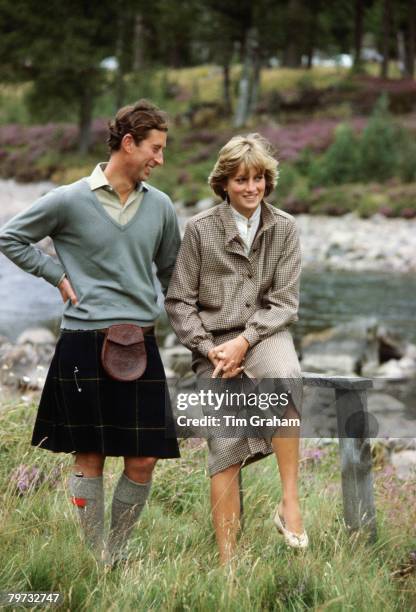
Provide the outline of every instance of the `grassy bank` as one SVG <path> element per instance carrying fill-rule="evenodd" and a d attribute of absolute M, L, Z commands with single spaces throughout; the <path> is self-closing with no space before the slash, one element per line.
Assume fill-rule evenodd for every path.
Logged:
<path fill-rule="evenodd" d="M 244 473 L 245 501 L 245 528 L 239 544 L 239 558 L 233 581 L 218 566 L 208 507 L 208 480 L 205 474 L 205 455 L 202 449 L 185 446 L 182 460 L 161 462 L 157 469 L 150 501 L 135 532 L 130 566 L 104 575 L 79 540 L 64 483 L 71 461 L 68 457 L 30 448 L 28 444 L 35 411 L 34 405 L 10 403 L 0 411 L 1 487 L 3 499 L 1 509 L 0 590 L 48 590 L 64 593 L 65 601 L 61 609 L 82 610 L 228 610 L 379 610 L 410 610 L 416 601 L 416 575 L 403 569 L 410 551 L 415 548 L 414 529 L 415 520 L 411 488 L 380 472 L 376 487 L 379 533 L 378 542 L 371 546 L 346 533 L 343 526 L 337 451 L 334 445 L 324 452 L 305 452 L 301 466 L 301 495 L 311 547 L 304 555 L 287 549 L 271 523 L 271 516 L 280 494 L 274 459 L 269 458 L 247 468 Z M 25 489 L 24 479 L 17 483 L 12 471 L 21 464 L 37 468 L 38 483 L 18 494 L 18 487 Z M 121 468 L 120 460 L 108 461 L 106 473 L 107 500 Z"/>

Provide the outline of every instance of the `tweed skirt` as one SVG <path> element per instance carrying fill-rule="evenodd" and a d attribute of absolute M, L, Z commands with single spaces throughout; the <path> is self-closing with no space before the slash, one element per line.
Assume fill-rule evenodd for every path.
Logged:
<path fill-rule="evenodd" d="M 92 452 L 110 456 L 147 456 L 163 458 L 174 458 L 180 456 L 178 445 L 174 430 L 170 401 L 164 369 L 154 335 L 144 335 L 147 355 L 147 366 L 142 378 L 132 382 L 121 382 L 111 379 L 102 368 L 100 356 L 105 335 L 98 331 L 78 331 L 62 330 L 48 373 L 39 405 L 31 444 L 55 452 Z"/>
<path fill-rule="evenodd" d="M 303 390 L 301 369 L 290 332 L 286 329 L 261 341 L 247 352 L 245 360 L 245 376 L 259 380 L 281 380 L 290 387 L 292 405 L 296 410 L 300 419 L 302 412 L 302 402 Z M 217 434 L 207 439 L 208 449 L 208 470 L 210 477 L 233 465 L 239 464 L 243 466 L 270 455 L 274 451 L 270 441 L 277 431 L 272 433 L 269 428 L 265 437 L 222 437 Z M 199 354 L 194 353 L 192 366 L 198 378 L 203 379 L 209 378 L 214 370 L 210 361 Z M 231 331 L 215 337 L 215 346 L 239 336 L 240 331 Z M 276 416 L 283 419 L 288 408 L 282 406 L 277 412 Z"/>

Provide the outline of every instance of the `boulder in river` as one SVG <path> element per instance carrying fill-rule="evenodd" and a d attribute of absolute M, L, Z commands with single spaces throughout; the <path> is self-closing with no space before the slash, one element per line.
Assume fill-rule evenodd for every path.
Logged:
<path fill-rule="evenodd" d="M 56 339 L 53 333 L 49 329 L 42 327 L 37 327 L 35 328 L 29 328 L 22 332 L 17 339 L 17 344 L 22 344 L 29 343 L 34 345 L 45 344 L 51 344 L 55 343 Z"/>
<path fill-rule="evenodd" d="M 185 347 L 181 345 L 174 345 L 167 348 L 160 349 L 161 357 L 166 370 L 174 373 L 175 377 L 181 377 L 191 373 L 191 352 Z"/>
<path fill-rule="evenodd" d="M 398 438 L 404 438 L 410 436 L 416 437 L 416 419 L 409 416 L 405 403 L 390 394 L 370 391 L 368 395 L 368 411 L 374 418 L 372 428 L 376 422 L 377 431 L 375 433 L 379 439 Z"/>
<path fill-rule="evenodd" d="M 401 479 L 406 480 L 411 478 L 416 480 L 416 450 L 403 450 L 401 451 L 392 453 L 391 458 L 391 462 L 396 471 L 397 476 Z"/>
<path fill-rule="evenodd" d="M 5 385 L 18 389 L 23 390 L 29 389 L 34 390 L 42 389 L 46 374 L 47 368 L 52 358 L 55 344 L 55 338 L 49 330 L 41 328 L 26 331 L 22 333 L 17 344 L 13 344 L 6 338 L 0 338 L 0 382 Z"/>
<path fill-rule="evenodd" d="M 363 362 L 378 362 L 377 322 L 373 319 L 357 319 L 355 321 L 322 331 L 308 334 L 301 341 L 302 363 L 302 369 L 306 371 L 319 372 L 330 374 L 356 374 L 361 372 Z"/>
<path fill-rule="evenodd" d="M 360 375 L 401 379 L 405 379 L 415 375 L 416 371 L 416 346 L 405 341 L 394 334 L 378 323 L 376 319 L 360 319 L 318 332 L 308 334 L 302 339 L 301 346 L 302 357 L 301 362 L 303 371 L 319 372 L 334 375 Z"/>

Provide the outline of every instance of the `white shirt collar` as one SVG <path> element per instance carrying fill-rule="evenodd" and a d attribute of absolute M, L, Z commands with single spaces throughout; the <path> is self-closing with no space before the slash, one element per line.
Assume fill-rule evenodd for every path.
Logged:
<path fill-rule="evenodd" d="M 243 215 L 239 212 L 231 205 L 230 206 L 234 216 L 236 220 L 237 220 L 246 224 L 250 223 L 249 222 L 253 225 L 259 222 L 260 221 L 261 211 L 261 205 L 260 203 L 250 218 L 248 218 Z"/>
<path fill-rule="evenodd" d="M 240 236 L 243 242 L 246 255 L 248 255 L 250 250 L 260 223 L 261 213 L 261 205 L 259 205 L 249 219 L 247 218 L 236 210 L 230 205 L 236 224 Z"/>

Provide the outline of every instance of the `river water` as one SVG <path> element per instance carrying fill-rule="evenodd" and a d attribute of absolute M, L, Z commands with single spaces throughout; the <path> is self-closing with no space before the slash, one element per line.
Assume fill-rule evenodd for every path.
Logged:
<path fill-rule="evenodd" d="M 352 272 L 336 270 L 338 271 L 305 271 L 302 276 L 301 293 L 301 303 L 299 321 L 296 325 L 296 332 L 301 335 L 311 331 L 320 330 L 361 317 L 370 318 L 375 317 L 378 322 L 416 344 L 416 275 L 385 272 Z"/>
<path fill-rule="evenodd" d="M 373 317 L 390 329 L 397 332 L 409 341 L 416 343 L 416 276 L 376 272 L 317 271 L 305 270 L 302 275 L 300 316 L 294 331 L 297 338 L 310 331 L 317 331 L 360 317 Z M 57 333 L 62 307 L 59 291 L 44 281 L 23 272 L 0 254 L 0 335 L 4 335 L 14 341 L 25 328 L 39 325 L 46 326 Z"/>

